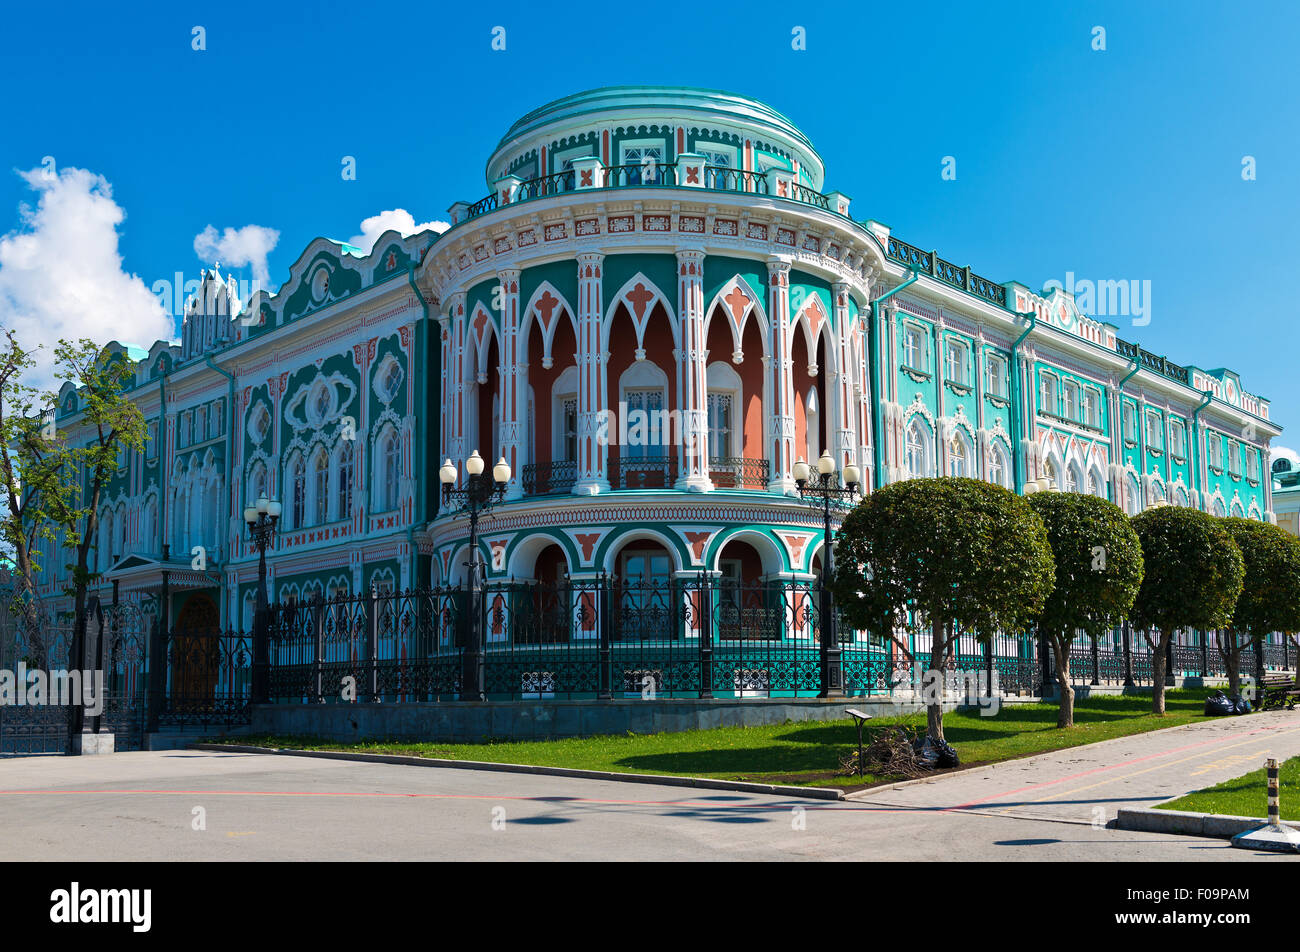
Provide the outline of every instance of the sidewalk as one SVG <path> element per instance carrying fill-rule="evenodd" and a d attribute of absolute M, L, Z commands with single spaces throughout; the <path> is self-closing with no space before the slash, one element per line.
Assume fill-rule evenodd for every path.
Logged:
<path fill-rule="evenodd" d="M 1262 766 L 1267 756 L 1282 759 L 1300 754 L 1300 712 L 1274 711 L 1266 713 L 1210 720 L 1030 757 L 889 788 L 878 788 L 848 795 L 848 800 L 879 806 L 948 813 L 956 812 L 1096 825 L 1113 820 L 1121 807 L 1149 807 L 1173 797 L 1220 783 Z"/>

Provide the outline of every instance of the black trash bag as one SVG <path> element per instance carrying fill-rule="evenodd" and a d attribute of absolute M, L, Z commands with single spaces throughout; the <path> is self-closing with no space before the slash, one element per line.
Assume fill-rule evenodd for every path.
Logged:
<path fill-rule="evenodd" d="M 1207 697 L 1205 701 L 1204 714 L 1208 716 L 1223 716 L 1237 713 L 1234 701 L 1230 699 L 1221 691 L 1217 691 Z"/>
<path fill-rule="evenodd" d="M 959 757 L 955 749 L 947 743 L 927 735 L 922 739 L 918 739 L 914 744 L 918 761 L 924 766 L 930 769 L 955 767 L 960 765 Z"/>
<path fill-rule="evenodd" d="M 1252 709 L 1250 701 L 1238 695 L 1232 698 L 1232 702 L 1234 706 L 1234 713 L 1239 714 L 1246 714 L 1251 713 Z"/>

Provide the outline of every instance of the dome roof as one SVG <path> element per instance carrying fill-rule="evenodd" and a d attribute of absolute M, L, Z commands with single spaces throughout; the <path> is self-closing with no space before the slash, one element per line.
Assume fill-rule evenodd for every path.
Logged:
<path fill-rule="evenodd" d="M 607 124 L 674 122 L 689 126 L 701 124 L 726 128 L 781 146 L 796 155 L 809 178 L 819 186 L 824 172 L 822 160 L 806 135 L 784 115 L 757 99 L 730 92 L 689 87 L 624 85 L 596 88 L 560 98 L 530 111 L 513 124 L 495 148 L 486 166 L 489 187 L 513 155 L 544 142 Z"/>

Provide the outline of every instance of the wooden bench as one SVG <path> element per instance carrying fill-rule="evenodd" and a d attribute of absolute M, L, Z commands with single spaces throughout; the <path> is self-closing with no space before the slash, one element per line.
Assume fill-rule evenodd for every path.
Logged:
<path fill-rule="evenodd" d="M 1292 710 L 1300 697 L 1300 688 L 1291 676 L 1269 676 L 1264 678 L 1257 688 L 1258 709 L 1280 708 L 1285 706 L 1287 710 Z"/>

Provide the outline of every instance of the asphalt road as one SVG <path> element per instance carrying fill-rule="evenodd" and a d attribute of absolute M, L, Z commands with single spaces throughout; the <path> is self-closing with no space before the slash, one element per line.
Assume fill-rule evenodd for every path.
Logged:
<path fill-rule="evenodd" d="M 413 860 L 444 859 L 806 860 L 849 859 L 930 860 L 1251 860 L 1253 856 L 1222 841 L 1105 829 L 1117 806 L 1152 802 L 1254 769 L 1268 755 L 1300 754 L 1300 713 L 1279 712 L 1189 726 L 966 772 L 898 789 L 871 792 L 840 803 L 643 784 L 251 754 L 186 751 L 125 753 L 102 757 L 13 758 L 0 761 L 0 860 Z"/>

